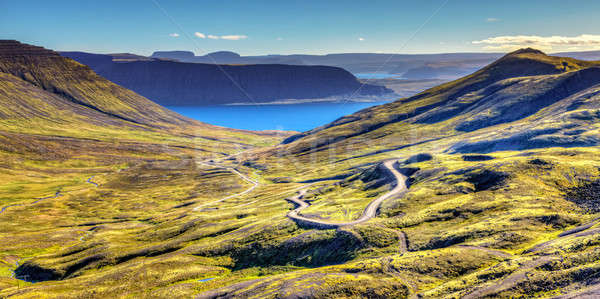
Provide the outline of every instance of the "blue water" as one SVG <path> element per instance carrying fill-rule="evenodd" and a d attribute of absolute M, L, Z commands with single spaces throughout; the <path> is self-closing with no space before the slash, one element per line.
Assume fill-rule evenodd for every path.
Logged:
<path fill-rule="evenodd" d="M 364 103 L 346 102 L 344 103 L 316 103 L 269 105 L 246 105 L 224 106 L 177 107 L 168 107 L 168 108 L 185 116 L 204 122 L 211 124 L 232 128 L 251 130 L 279 130 L 306 131 L 333 121 L 341 117 L 355 112 L 364 108 L 385 103 L 386 102 L 374 102 Z"/>
<path fill-rule="evenodd" d="M 359 79 L 380 79 L 395 78 L 399 78 L 402 76 L 398 74 L 380 73 L 356 73 L 353 75 Z"/>

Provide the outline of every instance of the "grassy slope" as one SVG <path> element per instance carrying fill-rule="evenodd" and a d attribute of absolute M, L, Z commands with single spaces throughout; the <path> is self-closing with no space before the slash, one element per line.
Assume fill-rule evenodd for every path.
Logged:
<path fill-rule="evenodd" d="M 420 96 L 365 110 L 288 145 L 255 150 L 223 162 L 262 182 L 254 192 L 217 203 L 217 199 L 248 188 L 247 184 L 225 170 L 196 164 L 203 149 L 211 148 L 211 141 L 200 145 L 197 150 L 176 148 L 177 141 L 153 148 L 153 142 L 99 143 L 101 150 L 69 140 L 60 144 L 61 151 L 72 151 L 64 157 L 48 155 L 57 141 L 38 141 L 50 150 L 30 154 L 25 144 L 10 143 L 17 149 L 5 154 L 2 167 L 19 176 L 0 188 L 0 198 L 13 201 L 15 194 L 24 194 L 20 201 L 64 190 L 64 197 L 12 208 L 0 216 L 3 225 L 1 259 L 0 295 L 86 297 L 188 297 L 198 294 L 205 296 L 280 297 L 293 294 L 320 297 L 405 297 L 418 293 L 428 298 L 494 295 L 505 297 L 524 295 L 543 296 L 576 290 L 597 277 L 598 234 L 593 233 L 560 237 L 560 233 L 596 218 L 599 211 L 566 199 L 569 192 L 599 178 L 599 155 L 594 140 L 598 102 L 593 83 L 582 91 L 561 93 L 532 114 L 472 131 L 456 129 L 486 109 L 501 111 L 506 107 L 492 104 L 535 100 L 573 75 L 594 64 L 559 58 L 549 58 L 529 50 L 510 55 L 499 62 L 471 76 L 426 92 Z M 404 160 L 419 153 L 431 153 L 432 160 L 404 163 L 402 167 L 413 168 L 408 196 L 385 201 L 378 217 L 358 226 L 326 231 L 303 229 L 284 216 L 293 207 L 283 199 L 307 184 L 301 181 L 345 174 L 343 179 L 321 181 L 311 185 L 307 196 L 314 204 L 303 214 L 337 220 L 355 218 L 368 202 L 391 187 L 376 165 L 387 158 Z M 32 284 L 10 279 L 10 271 L 20 259 L 60 279 Z M 446 109 L 451 117 L 434 121 L 419 112 L 406 120 L 406 114 L 418 107 L 440 103 L 434 112 Z M 520 139 L 511 146 L 484 143 L 552 126 L 561 128 Z M 531 143 L 529 137 L 552 141 L 527 150 L 517 147 Z M 485 156 L 461 153 L 473 151 L 468 145 L 482 146 Z M 575 143 L 563 140 L 571 135 L 587 142 Z M 99 188 L 85 182 L 93 174 Z M 464 104 L 467 108 L 458 112 L 449 108 Z M 485 92 L 494 85 L 495 93 Z"/>
<path fill-rule="evenodd" d="M 128 90 L 122 88 L 96 75 L 88 68 L 47 50 L 20 44 L 2 43 L 0 49 L 0 159 L 0 208 L 7 208 L 0 214 L 2 247 L 0 255 L 0 289 L 10 288 L 20 283 L 12 277 L 11 269 L 20 260 L 70 247 L 91 237 L 91 227 L 99 234 L 101 224 L 107 227 L 109 241 L 99 241 L 104 249 L 137 250 L 141 246 L 127 236 L 128 229 L 148 225 L 153 217 L 172 217 L 163 215 L 185 201 L 199 202 L 208 201 L 242 189 L 245 183 L 232 173 L 221 169 L 201 169 L 195 162 L 211 158 L 219 158 L 258 146 L 270 145 L 280 140 L 279 133 L 233 130 L 200 123 L 177 115 Z"/>

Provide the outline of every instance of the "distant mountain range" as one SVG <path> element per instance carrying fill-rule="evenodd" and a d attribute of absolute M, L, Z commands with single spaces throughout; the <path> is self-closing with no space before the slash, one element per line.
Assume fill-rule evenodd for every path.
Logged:
<path fill-rule="evenodd" d="M 432 54 L 389 54 L 367 53 L 349 53 L 318 55 L 305 55 L 301 54 L 287 55 L 241 56 L 235 52 L 221 51 L 197 57 L 192 51 L 157 51 L 150 57 L 165 59 L 173 59 L 185 62 L 231 64 L 267 64 L 324 65 L 340 67 L 354 73 L 365 73 L 380 72 L 400 75 L 406 79 L 437 79 L 452 80 L 472 73 L 496 60 L 504 55 L 503 53 L 454 53 Z M 554 55 L 585 60 L 600 60 L 600 51 L 589 51 L 587 52 L 578 52 L 558 53 Z"/>
<path fill-rule="evenodd" d="M 499 53 L 461 53 L 439 54 L 421 54 L 417 55 L 405 54 L 352 53 L 317 55 L 306 55 L 300 54 L 292 55 L 241 56 L 236 53 L 224 51 L 212 53 L 202 56 L 195 56 L 193 52 L 185 51 L 157 51 L 150 57 L 164 59 L 173 59 L 185 62 L 231 64 L 267 64 L 322 65 L 341 67 L 353 73 L 369 73 L 378 72 L 402 75 L 407 79 L 456 78 L 471 73 L 503 55 Z"/>
<path fill-rule="evenodd" d="M 350 72 L 338 67 L 274 64 L 232 65 L 220 65 L 201 63 L 178 62 L 173 59 L 141 57 L 129 54 L 113 54 L 109 55 L 78 52 L 60 52 L 63 56 L 71 58 L 90 67 L 100 75 L 118 84 L 134 91 L 162 105 L 175 106 L 214 105 L 236 103 L 262 103 L 280 100 L 304 99 L 342 98 L 350 96 L 373 97 L 392 94 L 391 90 L 381 86 L 360 83 Z M 221 53 L 216 57 L 226 57 L 227 53 Z M 183 57 L 186 55 L 181 53 L 177 57 Z"/>
<path fill-rule="evenodd" d="M 395 90 L 397 97 L 412 96 L 415 92 L 407 93 L 396 87 L 403 80 L 372 80 L 359 82 L 349 73 L 385 73 L 396 74 L 405 80 L 418 92 L 431 86 L 431 82 L 450 81 L 473 73 L 501 57 L 500 53 L 399 54 L 353 53 L 318 55 L 280 55 L 244 56 L 228 51 L 221 51 L 199 56 L 189 51 L 156 51 L 149 57 L 129 53 L 97 54 L 81 52 L 60 52 L 63 56 L 71 58 L 90 67 L 99 74 L 116 83 L 149 98 L 162 105 L 173 106 L 213 105 L 239 103 L 260 103 L 286 101 L 329 99 L 346 99 L 351 95 L 362 100 L 384 96 L 392 97 Z M 600 51 L 557 53 L 561 56 L 587 60 L 600 60 Z"/>

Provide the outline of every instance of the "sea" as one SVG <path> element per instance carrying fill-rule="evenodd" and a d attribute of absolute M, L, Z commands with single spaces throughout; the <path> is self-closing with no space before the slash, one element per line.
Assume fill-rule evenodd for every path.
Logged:
<path fill-rule="evenodd" d="M 292 104 L 246 105 L 197 106 L 191 107 L 185 107 L 181 106 L 173 107 L 166 107 L 172 110 L 187 117 L 210 124 L 232 128 L 250 130 L 283 130 L 303 132 L 331 122 L 343 116 L 351 114 L 365 108 L 386 103 L 388 102 L 377 101 L 379 102 L 327 102 Z"/>

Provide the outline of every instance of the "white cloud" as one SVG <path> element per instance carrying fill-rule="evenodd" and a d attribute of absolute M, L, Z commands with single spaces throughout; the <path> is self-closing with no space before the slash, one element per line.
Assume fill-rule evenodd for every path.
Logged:
<path fill-rule="evenodd" d="M 537 48 L 548 51 L 557 50 L 563 50 L 567 49 L 572 50 L 588 50 L 600 47 L 600 35 L 594 35 L 585 34 L 573 37 L 561 36 L 546 36 L 548 37 L 529 35 L 503 36 L 493 37 L 482 40 L 472 42 L 472 44 L 483 45 L 485 50 L 511 50 L 526 47 L 530 47 Z"/>
<path fill-rule="evenodd" d="M 178 33 L 170 33 L 169 36 L 171 37 L 175 37 L 176 38 L 180 36 Z"/>
<path fill-rule="evenodd" d="M 279 37 L 275 40 L 280 41 L 284 40 L 283 39 L 282 37 Z"/>
<path fill-rule="evenodd" d="M 362 37 L 359 37 L 358 39 L 359 41 L 363 41 L 366 40 Z"/>
<path fill-rule="evenodd" d="M 486 21 L 487 22 L 497 22 L 501 20 L 497 18 L 489 17 L 491 18 L 487 18 Z"/>
<path fill-rule="evenodd" d="M 245 39 L 248 37 L 245 35 L 224 35 L 219 38 L 226 40 L 238 40 Z"/>
<path fill-rule="evenodd" d="M 213 39 L 236 40 L 246 39 L 248 37 L 245 35 L 224 35 L 220 36 L 211 34 L 206 34 L 198 32 L 195 32 L 194 35 L 199 38 L 204 39 L 208 38 L 209 39 Z"/>

